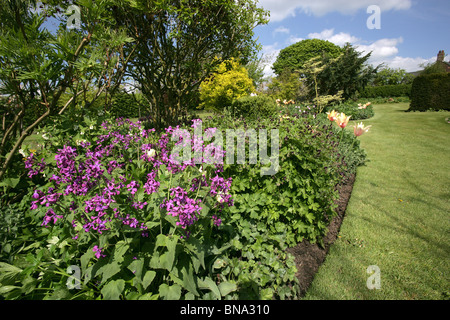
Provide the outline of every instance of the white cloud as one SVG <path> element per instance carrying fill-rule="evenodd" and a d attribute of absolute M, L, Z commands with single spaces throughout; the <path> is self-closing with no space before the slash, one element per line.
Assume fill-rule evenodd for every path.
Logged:
<path fill-rule="evenodd" d="M 273 34 L 279 33 L 283 33 L 288 34 L 290 33 L 290 30 L 289 29 L 282 26 L 277 28 L 273 31 Z"/>
<path fill-rule="evenodd" d="M 308 34 L 308 37 L 312 39 L 313 38 L 321 39 L 323 40 L 327 40 L 339 46 L 343 46 L 347 43 L 354 43 L 358 41 L 359 41 L 359 39 L 347 33 L 341 32 L 337 34 L 334 34 L 334 29 L 326 29 L 319 33 L 312 33 Z"/>
<path fill-rule="evenodd" d="M 397 48 L 398 44 L 402 43 L 404 39 L 400 38 L 393 38 L 389 39 L 389 38 L 380 39 L 368 45 L 355 43 L 357 50 L 366 54 L 372 51 L 371 58 L 373 60 L 382 60 L 386 58 L 391 57 L 399 53 Z"/>
<path fill-rule="evenodd" d="M 398 56 L 399 51 L 398 47 L 403 41 L 403 37 L 395 38 L 387 38 L 379 39 L 371 43 L 360 39 L 348 33 L 341 32 L 336 34 L 333 29 L 325 29 L 320 32 L 308 34 L 308 38 L 316 38 L 329 41 L 339 46 L 343 46 L 347 42 L 352 44 L 357 50 L 363 54 L 372 53 L 368 62 L 374 66 L 382 64 L 391 68 L 398 68 L 405 69 L 408 73 L 422 69 L 421 65 L 436 61 L 436 57 L 429 58 L 415 57 L 416 58 Z M 274 45 L 263 46 L 263 54 L 268 57 L 264 72 L 266 76 L 274 76 L 274 72 L 271 68 L 280 51 L 279 43 L 277 41 Z M 289 45 L 305 39 L 295 37 L 290 35 L 288 39 Z"/>
<path fill-rule="evenodd" d="M 382 61 L 387 66 L 395 69 L 400 68 L 406 70 L 407 72 L 411 72 L 418 71 L 423 69 L 422 65 L 427 65 L 428 63 L 432 63 L 436 61 L 436 57 L 432 57 L 427 59 L 419 57 L 414 58 L 408 57 L 404 57 L 396 56 L 389 59 Z"/>
<path fill-rule="evenodd" d="M 271 11 L 271 21 L 281 21 L 288 17 L 296 16 L 297 13 L 304 13 L 316 16 L 322 16 L 331 12 L 339 12 L 346 15 L 353 14 L 362 9 L 366 10 L 369 5 L 378 5 L 382 11 L 397 10 L 405 10 L 410 8 L 412 4 L 412 0 L 313 0 L 259 0 L 259 5 L 267 10 Z"/>
<path fill-rule="evenodd" d="M 265 60 L 264 75 L 266 77 L 270 77 L 274 76 L 274 73 L 272 69 L 272 66 L 276 59 L 281 49 L 278 48 L 278 44 L 277 42 L 272 45 L 263 46 L 262 51 Z"/>
<path fill-rule="evenodd" d="M 296 37 L 291 35 L 288 39 L 287 42 L 289 45 L 299 42 L 303 40 L 305 40 L 305 39 L 300 37 Z"/>

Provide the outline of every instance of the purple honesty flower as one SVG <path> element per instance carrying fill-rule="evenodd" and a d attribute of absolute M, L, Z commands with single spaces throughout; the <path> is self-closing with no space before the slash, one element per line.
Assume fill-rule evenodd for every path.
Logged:
<path fill-rule="evenodd" d="M 60 220 L 64 216 L 55 214 L 54 210 L 51 208 L 49 209 L 48 209 L 41 225 L 46 226 L 47 226 L 49 222 L 53 222 L 53 224 L 55 224 L 59 218 Z"/>
<path fill-rule="evenodd" d="M 168 200 L 164 200 L 161 206 L 166 208 L 168 214 L 178 218 L 178 222 L 175 223 L 185 230 L 189 226 L 195 223 L 198 219 L 202 208 L 198 204 L 202 201 L 192 199 L 188 197 L 187 193 L 182 187 L 178 187 L 170 189 L 171 193 L 170 194 L 173 198 Z"/>
<path fill-rule="evenodd" d="M 106 257 L 107 256 L 102 253 L 103 249 L 104 248 L 100 248 L 96 245 L 95 245 L 92 250 L 93 250 L 94 254 L 95 252 L 95 256 L 98 260 L 99 259 L 102 257 Z"/>
<path fill-rule="evenodd" d="M 144 185 L 144 189 L 145 189 L 147 194 L 149 195 L 153 193 L 158 191 L 160 184 L 160 182 L 155 180 L 156 174 L 156 173 L 154 170 L 147 175 L 147 180 L 145 184 Z"/>
<path fill-rule="evenodd" d="M 132 180 L 127 186 L 127 188 L 133 196 L 137 191 L 137 187 L 138 189 L 139 185 L 136 181 Z"/>

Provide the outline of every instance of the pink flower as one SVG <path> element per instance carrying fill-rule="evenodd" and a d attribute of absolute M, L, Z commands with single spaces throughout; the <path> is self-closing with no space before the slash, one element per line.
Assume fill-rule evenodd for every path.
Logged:
<path fill-rule="evenodd" d="M 371 126 L 364 127 L 363 123 L 362 122 L 355 126 L 354 127 L 354 133 L 356 137 L 360 136 L 364 133 L 368 132 Z"/>

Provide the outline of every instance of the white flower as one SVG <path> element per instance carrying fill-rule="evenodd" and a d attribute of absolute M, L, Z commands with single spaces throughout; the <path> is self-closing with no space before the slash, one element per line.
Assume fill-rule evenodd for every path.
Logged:
<path fill-rule="evenodd" d="M 82 139 L 84 140 L 76 140 L 76 145 L 81 145 L 81 143 L 86 143 L 86 140 Z"/>
<path fill-rule="evenodd" d="M 26 157 L 26 155 L 23 149 L 20 149 L 19 152 L 23 157 Z"/>
<path fill-rule="evenodd" d="M 151 149 L 146 152 L 146 153 L 149 158 L 151 158 L 155 156 L 156 155 L 156 151 L 153 149 Z"/>
<path fill-rule="evenodd" d="M 42 136 L 43 139 L 48 140 L 49 138 L 47 134 L 45 133 L 43 133 Z"/>
<path fill-rule="evenodd" d="M 94 126 L 92 124 L 89 128 L 90 130 L 94 129 Z"/>

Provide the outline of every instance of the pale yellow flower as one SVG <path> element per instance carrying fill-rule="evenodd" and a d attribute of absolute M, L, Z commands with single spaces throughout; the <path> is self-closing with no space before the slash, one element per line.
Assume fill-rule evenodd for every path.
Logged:
<path fill-rule="evenodd" d="M 341 113 L 337 115 L 336 119 L 336 123 L 337 123 L 339 127 L 344 128 L 346 127 L 348 123 L 351 116 L 347 116 L 343 113 Z"/>
<path fill-rule="evenodd" d="M 338 115 L 336 111 L 334 110 L 330 111 L 332 112 L 327 112 L 328 119 L 333 122 L 336 121 L 337 115 Z"/>

